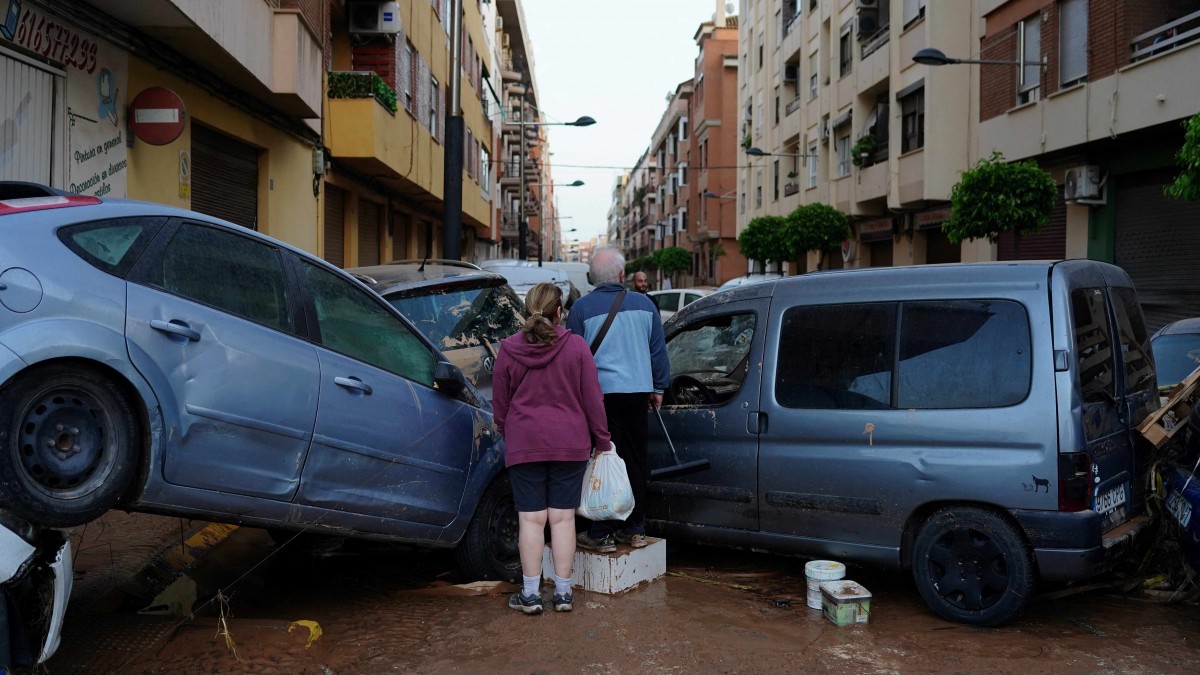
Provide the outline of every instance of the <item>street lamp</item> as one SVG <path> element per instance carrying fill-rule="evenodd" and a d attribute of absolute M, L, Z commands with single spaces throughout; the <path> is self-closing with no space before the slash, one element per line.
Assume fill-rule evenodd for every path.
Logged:
<path fill-rule="evenodd" d="M 543 266 L 543 253 L 544 229 L 543 207 L 544 201 L 540 193 L 538 196 L 538 207 L 539 229 L 537 258 L 539 267 Z M 578 187 L 586 184 L 581 180 L 576 180 L 570 183 L 541 183 L 532 185 L 532 187 Z M 568 216 L 564 217 L 555 216 L 556 219 L 570 218 Z M 589 120 L 592 118 L 580 118 Z"/>
<path fill-rule="evenodd" d="M 1040 66 L 1045 67 L 1048 63 L 1044 60 L 1040 61 L 1012 60 L 983 60 L 954 58 L 946 56 L 941 50 L 934 48 L 922 48 L 913 57 L 913 61 L 920 64 L 930 66 L 937 66 L 962 64 L 1004 65 L 1023 66 Z"/>
<path fill-rule="evenodd" d="M 795 157 L 817 157 L 820 155 L 805 153 L 777 153 L 764 151 L 757 147 L 750 147 L 745 150 L 746 154 L 757 157 L 762 156 Z"/>
<path fill-rule="evenodd" d="M 525 204 L 527 186 L 525 160 L 526 150 L 525 127 L 554 126 L 568 126 L 583 127 L 590 126 L 596 123 L 596 119 L 585 115 L 572 122 L 528 122 L 520 120 L 512 121 L 507 123 L 518 127 L 521 136 L 519 146 L 520 158 L 519 156 L 520 212 L 518 222 L 518 258 L 522 260 L 527 259 L 527 245 L 528 227 Z M 522 117 L 524 118 L 525 94 L 521 98 Z M 539 237 L 539 266 L 541 263 L 541 245 Z"/>
<path fill-rule="evenodd" d="M 724 195 L 718 195 L 710 191 L 706 191 L 702 194 L 705 198 L 722 200 L 727 199 L 732 199 L 736 197 L 736 192 L 731 192 Z"/>

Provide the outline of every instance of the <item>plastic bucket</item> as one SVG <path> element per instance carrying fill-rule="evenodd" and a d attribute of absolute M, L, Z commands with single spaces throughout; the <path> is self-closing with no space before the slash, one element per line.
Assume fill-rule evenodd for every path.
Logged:
<path fill-rule="evenodd" d="M 807 605 L 814 609 L 823 609 L 823 602 L 820 584 L 824 582 L 840 580 L 845 577 L 846 569 L 844 564 L 835 561 L 821 560 L 814 560 L 805 564 L 805 571 L 807 582 Z"/>

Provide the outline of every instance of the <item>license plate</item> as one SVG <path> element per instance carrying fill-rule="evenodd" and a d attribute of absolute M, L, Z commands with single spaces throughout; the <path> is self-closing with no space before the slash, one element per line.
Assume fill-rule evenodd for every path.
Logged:
<path fill-rule="evenodd" d="M 1095 503 L 1094 510 L 1102 515 L 1110 513 L 1120 506 L 1126 503 L 1127 499 L 1127 485 L 1123 483 L 1112 488 L 1097 496 Z"/>
<path fill-rule="evenodd" d="M 1177 490 L 1172 490 L 1165 501 L 1167 510 L 1177 521 L 1181 526 L 1186 528 L 1190 522 L 1192 514 L 1192 507 L 1188 502 L 1184 500 L 1182 494 Z"/>

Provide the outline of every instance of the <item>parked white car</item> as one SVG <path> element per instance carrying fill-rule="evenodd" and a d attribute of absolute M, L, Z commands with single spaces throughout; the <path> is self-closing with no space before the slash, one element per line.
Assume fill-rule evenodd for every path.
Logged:
<path fill-rule="evenodd" d="M 655 303 L 659 310 L 661 318 L 664 322 L 685 306 L 711 293 L 712 290 L 691 288 L 652 291 L 647 294 Z"/>
<path fill-rule="evenodd" d="M 719 287 L 717 291 L 722 291 L 731 288 L 733 288 L 747 284 L 757 283 L 762 281 L 777 280 L 784 278 L 782 274 L 773 272 L 769 273 L 758 273 L 748 274 L 736 277 L 726 282 Z"/>

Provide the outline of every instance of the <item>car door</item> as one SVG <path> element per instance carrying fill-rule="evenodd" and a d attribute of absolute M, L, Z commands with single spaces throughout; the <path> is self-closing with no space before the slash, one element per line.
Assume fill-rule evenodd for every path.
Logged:
<path fill-rule="evenodd" d="M 752 530 L 758 530 L 759 508 L 757 503 L 759 434 L 764 422 L 759 413 L 760 369 L 769 299 L 759 298 L 724 304 L 716 312 L 695 316 L 666 338 L 671 368 L 671 385 L 664 399 L 662 418 L 682 462 L 708 458 L 712 466 L 706 471 L 651 482 L 648 518 L 674 523 Z M 675 463 L 657 417 L 649 413 L 649 458 L 652 469 Z"/>
<path fill-rule="evenodd" d="M 130 273 L 126 335 L 131 361 L 153 386 L 166 419 L 168 444 L 161 469 L 166 480 L 176 485 L 286 501 L 294 495 L 309 445 L 317 407 L 318 365 L 315 347 L 295 335 L 294 288 L 288 286 L 281 250 L 266 241 L 214 225 L 188 220 L 171 222 Z"/>
<path fill-rule="evenodd" d="M 477 408 L 433 389 L 434 368 L 440 356 L 389 306 L 377 296 L 310 262 L 301 262 L 300 276 L 311 297 L 310 310 L 315 325 L 320 367 L 320 397 L 312 448 L 302 474 L 302 483 L 296 502 L 418 525 L 444 526 L 456 516 L 471 465 Z M 434 538 L 437 529 L 408 529 L 408 537 Z M 394 523 L 381 523 L 379 532 L 400 533 Z"/>

